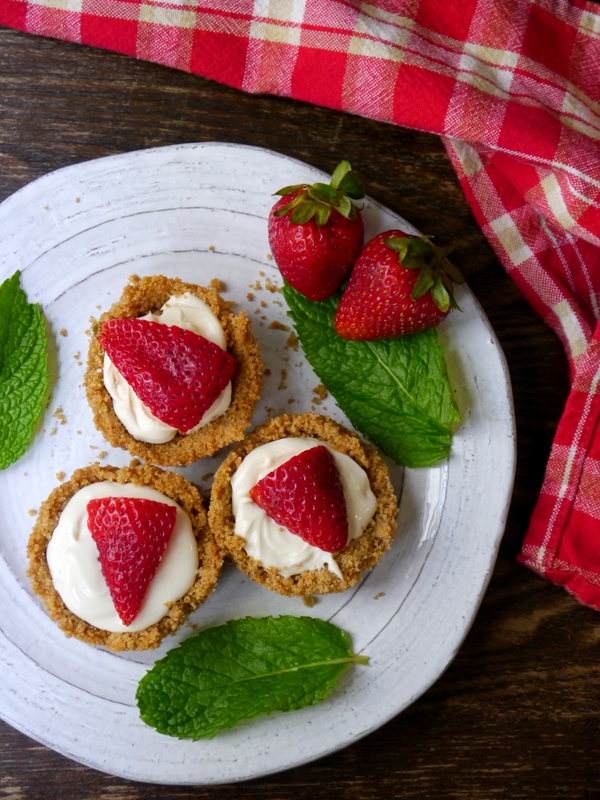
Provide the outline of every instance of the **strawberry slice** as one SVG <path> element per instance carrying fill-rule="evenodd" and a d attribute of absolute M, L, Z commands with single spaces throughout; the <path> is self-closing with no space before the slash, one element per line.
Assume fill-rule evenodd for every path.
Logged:
<path fill-rule="evenodd" d="M 293 457 L 260 480 L 250 491 L 251 499 L 275 521 L 310 544 L 328 552 L 337 552 L 345 547 L 348 537 L 348 524 L 345 498 L 341 479 L 333 455 L 325 446 L 316 446 Z"/>
<path fill-rule="evenodd" d="M 112 362 L 140 399 L 158 419 L 183 433 L 196 426 L 230 381 L 236 369 L 235 359 L 217 345 L 202 336 L 182 328 L 136 318 L 116 318 L 103 323 L 99 340 Z"/>
<path fill-rule="evenodd" d="M 87 503 L 88 526 L 98 549 L 102 573 L 110 592 L 116 610 L 125 626 L 131 624 L 139 612 L 151 581 L 155 575 L 175 526 L 177 507 L 148 499 L 125 497 L 105 497 L 91 500 Z"/>

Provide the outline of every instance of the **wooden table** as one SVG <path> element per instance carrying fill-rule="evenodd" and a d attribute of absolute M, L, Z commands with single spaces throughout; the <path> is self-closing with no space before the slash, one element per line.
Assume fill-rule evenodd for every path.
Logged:
<path fill-rule="evenodd" d="M 202 788 L 149 786 L 111 777 L 73 763 L 0 722 L 0 797 L 19 798 L 219 798 L 259 797 L 265 800 L 290 798 L 374 800 L 381 798 L 591 798 L 600 796 L 600 747 L 599 616 L 515 562 L 541 482 L 550 445 L 568 390 L 568 368 L 562 348 L 553 333 L 530 308 L 505 273 L 474 220 L 438 137 L 279 98 L 247 95 L 200 78 L 114 54 L 1 29 L 0 34 L 0 200 L 46 172 L 86 160 L 138 149 L 193 141 L 222 141 L 261 146 L 294 156 L 329 172 L 345 156 L 368 177 L 368 193 L 442 241 L 455 240 L 460 248 L 455 256 L 504 347 L 512 378 L 518 430 L 518 460 L 514 498 L 492 580 L 474 624 L 456 659 L 437 683 L 408 710 L 359 743 L 308 766 L 244 784 Z"/>

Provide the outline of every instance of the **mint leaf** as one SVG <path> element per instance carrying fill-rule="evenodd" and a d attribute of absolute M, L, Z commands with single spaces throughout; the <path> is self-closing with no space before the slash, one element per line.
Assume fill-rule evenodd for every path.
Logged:
<path fill-rule="evenodd" d="M 333 688 L 340 674 L 352 663 L 367 664 L 368 658 L 352 654 L 348 634 L 330 623 L 308 617 L 281 616 L 260 618 L 244 618 L 202 631 L 168 653 L 140 680 L 136 697 L 142 720 L 161 733 L 184 739 L 211 738 L 219 732 L 264 713 L 295 710 L 322 700 Z"/>
<path fill-rule="evenodd" d="M 334 332 L 333 321 L 339 298 L 339 294 L 323 301 L 310 301 L 284 282 L 283 293 L 305 354 L 313 369 L 356 429 L 373 441 L 386 454 L 398 463 L 410 467 L 428 467 L 450 454 L 453 427 L 460 420 L 446 372 L 443 349 L 438 343 L 435 329 L 409 336 L 371 341 L 355 341 L 343 339 Z"/>
<path fill-rule="evenodd" d="M 48 361 L 46 351 L 46 333 L 43 319 L 39 306 L 29 304 L 19 282 L 20 272 L 16 273 L 0 285 L 0 469 L 4 469 L 23 455 L 33 436 L 33 428 L 41 413 L 48 384 Z"/>

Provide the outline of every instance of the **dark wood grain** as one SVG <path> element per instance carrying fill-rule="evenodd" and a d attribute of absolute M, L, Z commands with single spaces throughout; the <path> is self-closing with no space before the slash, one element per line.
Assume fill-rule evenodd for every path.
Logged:
<path fill-rule="evenodd" d="M 382 798 L 592 798 L 600 796 L 599 616 L 514 562 L 540 486 L 551 442 L 568 390 L 568 367 L 559 341 L 530 308 L 504 272 L 474 220 L 439 138 L 280 98 L 247 95 L 200 78 L 109 53 L 1 29 L 0 34 L 0 200 L 49 170 L 116 153 L 183 142 L 216 140 L 262 146 L 297 157 L 330 172 L 343 156 L 367 176 L 370 194 L 442 242 L 454 240 L 459 244 L 456 258 L 503 344 L 512 378 L 518 430 L 518 460 L 515 490 L 507 527 L 493 576 L 478 616 L 456 659 L 437 683 L 405 712 L 359 743 L 308 766 L 245 784 L 203 788 L 148 786 L 114 778 L 77 765 L 0 722 L 0 797 L 71 800 L 139 798 L 228 798 L 378 800 Z"/>

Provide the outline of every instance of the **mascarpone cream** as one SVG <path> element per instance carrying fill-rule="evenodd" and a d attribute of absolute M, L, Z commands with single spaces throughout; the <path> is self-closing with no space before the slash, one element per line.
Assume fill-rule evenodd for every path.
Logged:
<path fill-rule="evenodd" d="M 54 587 L 69 610 L 78 617 L 99 629 L 111 632 L 136 632 L 147 628 L 164 617 L 170 605 L 185 595 L 195 581 L 198 567 L 198 550 L 190 519 L 176 502 L 151 487 L 103 481 L 91 484 L 76 492 L 65 507 L 47 548 L 46 557 Z M 124 625 L 119 617 L 102 574 L 97 548 L 87 525 L 87 503 L 92 499 L 110 496 L 146 498 L 178 507 L 175 527 L 155 576 L 151 582 L 139 613 L 130 625 Z"/>
<path fill-rule="evenodd" d="M 105 353 L 104 358 L 104 384 L 112 399 L 115 413 L 130 434 L 138 440 L 152 444 L 161 444 L 170 441 L 178 433 L 176 429 L 159 420 L 139 398 Z M 219 321 L 206 302 L 188 292 L 169 299 L 163 306 L 159 315 L 150 313 L 140 318 L 171 326 L 174 325 L 191 331 L 202 336 L 225 350 L 227 349 L 226 337 Z M 206 412 L 199 423 L 192 431 L 204 426 L 227 411 L 231 402 L 231 382 Z"/>
<path fill-rule="evenodd" d="M 366 472 L 350 457 L 337 451 L 318 439 L 287 437 L 257 447 L 246 456 L 231 478 L 232 506 L 235 519 L 234 532 L 246 541 L 245 549 L 248 555 L 261 562 L 264 567 L 276 567 L 283 577 L 289 577 L 305 570 L 317 570 L 324 567 L 341 579 L 341 572 L 332 554 L 308 543 L 273 520 L 250 498 L 249 492 L 258 481 L 300 452 L 321 445 L 326 446 L 333 455 L 340 474 L 346 502 L 349 529 L 348 542 L 360 536 L 374 515 L 377 507 L 377 501 L 371 489 Z"/>

